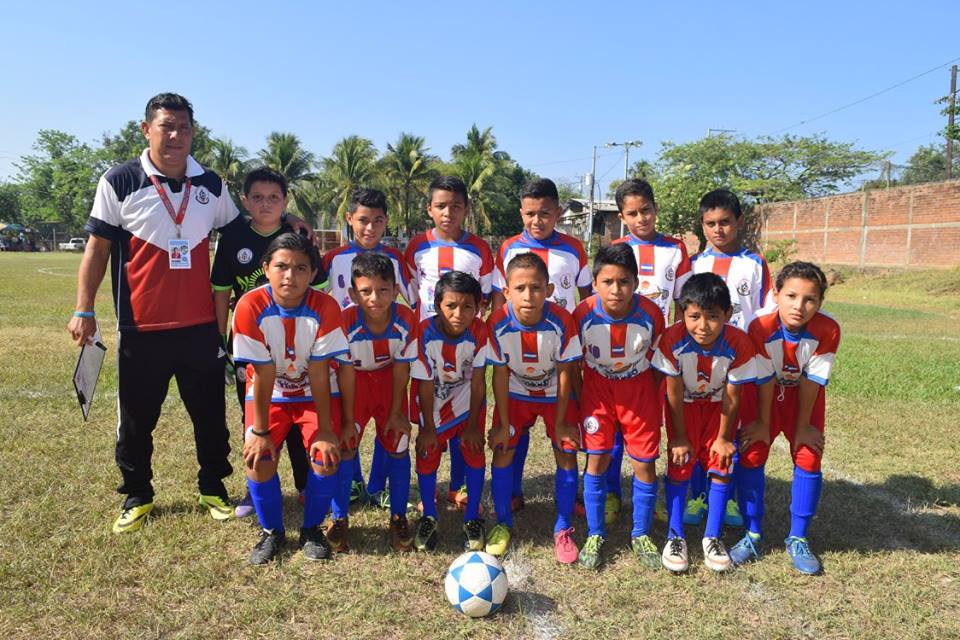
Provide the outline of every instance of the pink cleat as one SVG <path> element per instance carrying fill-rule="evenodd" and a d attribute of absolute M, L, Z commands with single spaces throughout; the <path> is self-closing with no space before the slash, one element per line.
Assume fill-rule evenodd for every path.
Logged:
<path fill-rule="evenodd" d="M 578 549 L 571 536 L 575 529 L 571 527 L 555 533 L 555 552 L 557 561 L 562 564 L 571 564 L 576 562 L 579 554 Z"/>

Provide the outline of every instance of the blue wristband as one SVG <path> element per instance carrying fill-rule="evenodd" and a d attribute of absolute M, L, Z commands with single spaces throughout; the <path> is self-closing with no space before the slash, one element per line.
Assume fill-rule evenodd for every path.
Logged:
<path fill-rule="evenodd" d="M 74 311 L 73 313 L 74 317 L 87 318 L 92 318 L 96 316 L 95 311 Z"/>

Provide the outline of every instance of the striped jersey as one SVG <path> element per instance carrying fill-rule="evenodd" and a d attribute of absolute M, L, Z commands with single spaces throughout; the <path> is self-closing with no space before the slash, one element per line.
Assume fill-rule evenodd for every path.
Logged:
<path fill-rule="evenodd" d="M 717 402 L 722 401 L 724 386 L 729 383 L 737 385 L 756 381 L 756 350 L 747 333 L 730 325 L 725 325 L 715 342 L 708 350 L 703 349 L 688 332 L 682 321 L 668 327 L 661 338 L 652 360 L 652 367 L 669 376 L 682 378 L 684 385 L 684 402 L 702 400 Z"/>
<path fill-rule="evenodd" d="M 308 365 L 311 360 L 332 360 L 348 352 L 348 345 L 341 326 L 341 310 L 331 296 L 308 288 L 303 302 L 297 307 L 289 310 L 275 303 L 270 285 L 264 285 L 242 296 L 235 307 L 233 321 L 234 361 L 255 364 L 273 363 L 276 367 L 276 376 L 272 398 L 273 403 L 304 402 L 313 401 L 308 375 Z M 252 399 L 255 374 L 247 376 L 247 400 Z M 249 366 L 248 373 L 254 368 Z"/>
<path fill-rule="evenodd" d="M 659 308 L 647 298 L 634 293 L 632 310 L 623 319 L 614 319 L 604 311 L 599 297 L 595 295 L 581 302 L 574 311 L 574 319 L 578 327 L 583 349 L 585 366 L 610 379 L 623 379 L 635 377 L 648 369 L 654 348 L 665 327 L 663 315 Z"/>
<path fill-rule="evenodd" d="M 525 232 L 507 239 L 501 246 L 497 254 L 492 286 L 495 291 L 502 291 L 506 286 L 506 268 L 512 258 L 523 253 L 534 253 L 546 263 L 550 283 L 554 284 L 554 291 L 550 300 L 572 313 L 577 303 L 577 287 L 590 287 L 593 280 L 586 253 L 581 242 L 573 237 L 556 231 L 546 240 L 537 240 Z"/>
<path fill-rule="evenodd" d="M 711 247 L 691 258 L 692 273 L 711 272 L 720 276 L 727 284 L 733 307 L 733 314 L 729 323 L 745 331 L 761 310 L 772 304 L 771 276 L 766 262 L 761 256 L 745 248 L 731 254 L 719 253 Z"/>
<path fill-rule="evenodd" d="M 482 320 L 475 318 L 471 326 L 457 338 L 447 338 L 438 325 L 439 319 L 435 316 L 421 321 L 418 339 L 417 357 L 411 366 L 411 378 L 421 380 L 432 380 L 434 384 L 434 420 L 439 433 L 459 424 L 468 418 L 470 406 L 471 382 L 474 375 L 483 376 L 489 355 L 488 336 L 486 326 Z"/>
<path fill-rule="evenodd" d="M 758 352 L 758 382 L 762 383 L 774 377 L 781 386 L 790 387 L 799 385 L 800 378 L 804 377 L 823 386 L 828 385 L 840 339 L 840 325 L 830 316 L 822 312 L 816 313 L 803 329 L 795 333 L 788 330 L 781 322 L 778 310 L 774 309 L 757 317 L 749 326 L 749 334 Z"/>
<path fill-rule="evenodd" d="M 509 367 L 509 396 L 515 399 L 542 402 L 555 402 L 558 390 L 557 364 L 576 361 L 582 359 L 582 350 L 576 325 L 571 314 L 555 303 L 547 302 L 540 322 L 530 326 L 522 324 L 513 311 L 512 304 L 508 302 L 492 312 L 487 322 L 490 335 L 490 364 Z"/>
<path fill-rule="evenodd" d="M 435 236 L 435 230 L 431 229 L 414 237 L 405 251 L 405 261 L 411 280 L 411 292 L 415 292 L 417 296 L 416 306 L 421 320 L 431 317 L 436 313 L 434 309 L 434 291 L 439 278 L 445 273 L 456 270 L 469 274 L 480 282 L 482 294 L 486 298 L 491 293 L 494 265 L 491 249 L 484 240 L 465 230 L 458 242 L 446 242 Z"/>
<path fill-rule="evenodd" d="M 381 333 L 373 333 L 367 325 L 363 314 L 358 306 L 354 305 L 344 310 L 342 316 L 342 325 L 349 347 L 349 354 L 342 356 L 341 360 L 351 362 L 357 371 L 375 371 L 389 366 L 394 362 L 412 362 L 416 357 L 418 324 L 415 312 L 409 308 L 394 302 L 391 307 L 391 321 Z"/>
<path fill-rule="evenodd" d="M 415 301 L 411 292 L 409 273 L 405 265 L 403 255 L 396 249 L 381 243 L 371 249 L 365 249 L 355 242 L 351 241 L 324 254 L 321 261 L 321 281 L 325 280 L 324 291 L 328 292 L 338 303 L 342 309 L 346 309 L 354 304 L 350 298 L 348 291 L 351 286 L 353 260 L 358 254 L 370 251 L 382 253 L 388 257 L 394 265 L 396 282 L 399 287 L 401 296 L 412 305 Z"/>
<path fill-rule="evenodd" d="M 633 249 L 638 267 L 638 285 L 637 292 L 653 301 L 662 311 L 665 322 L 669 321 L 671 302 L 679 298 L 681 288 L 691 274 L 690 262 L 685 245 L 680 239 L 658 233 L 652 240 L 643 240 L 631 233 L 613 242 L 626 243 Z"/>

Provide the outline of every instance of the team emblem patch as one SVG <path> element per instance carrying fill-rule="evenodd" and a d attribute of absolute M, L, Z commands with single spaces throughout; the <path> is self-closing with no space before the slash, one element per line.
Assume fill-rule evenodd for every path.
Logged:
<path fill-rule="evenodd" d="M 564 274 L 560 280 L 560 284 L 562 288 L 567 289 L 571 288 L 572 284 L 569 274 Z"/>
<path fill-rule="evenodd" d="M 338 275 L 338 280 L 337 280 L 339 288 L 343 289 L 344 287 L 345 289 L 345 281 L 344 277 L 342 274 Z"/>
<path fill-rule="evenodd" d="M 672 266 L 668 266 L 665 272 L 665 278 L 669 281 L 670 281 L 674 280 L 675 276 L 675 272 Z"/>
<path fill-rule="evenodd" d="M 589 434 L 594 434 L 598 431 L 600 426 L 599 422 L 597 418 L 591 415 L 586 418 L 583 423 L 584 431 Z"/>
<path fill-rule="evenodd" d="M 243 248 L 238 251 L 236 256 L 239 263 L 242 264 L 246 264 L 250 263 L 253 258 L 253 253 L 251 249 L 247 248 Z"/>
<path fill-rule="evenodd" d="M 751 291 L 750 284 L 747 279 L 742 279 L 737 286 L 736 291 L 742 296 L 749 296 Z"/>
<path fill-rule="evenodd" d="M 196 201 L 201 204 L 205 205 L 209 203 L 209 196 L 205 188 L 202 187 L 197 190 L 195 197 Z"/>

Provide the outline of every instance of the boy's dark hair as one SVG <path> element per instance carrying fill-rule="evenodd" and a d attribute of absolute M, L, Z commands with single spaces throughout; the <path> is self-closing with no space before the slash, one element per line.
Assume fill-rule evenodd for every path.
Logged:
<path fill-rule="evenodd" d="M 792 278 L 801 278 L 815 283 L 819 287 L 821 301 L 824 298 L 828 285 L 826 277 L 820 267 L 813 263 L 802 261 L 795 261 L 785 265 L 779 272 L 776 277 L 775 284 L 775 289 L 779 291 L 783 286 L 786 280 Z"/>
<path fill-rule="evenodd" d="M 520 199 L 531 198 L 549 198 L 559 205 L 559 194 L 556 186 L 554 182 L 547 178 L 539 178 L 528 181 L 524 186 L 520 195 Z"/>
<path fill-rule="evenodd" d="M 428 190 L 428 197 L 431 202 L 433 194 L 436 190 L 448 191 L 460 196 L 463 200 L 465 205 L 469 206 L 469 199 L 466 186 L 462 180 L 454 176 L 439 176 L 430 183 Z"/>
<path fill-rule="evenodd" d="M 308 257 L 312 269 L 315 270 L 319 267 L 320 259 L 317 249 L 307 237 L 296 233 L 290 232 L 286 232 L 279 235 L 270 242 L 265 251 L 262 260 L 263 264 L 269 264 L 274 253 L 280 250 L 285 250 L 298 251 L 303 253 Z"/>
<path fill-rule="evenodd" d="M 531 252 L 525 252 L 517 255 L 512 258 L 507 265 L 505 276 L 506 281 L 509 282 L 510 276 L 513 271 L 520 269 L 534 269 L 543 279 L 545 283 L 549 283 L 549 273 L 546 264 L 541 257 Z"/>
<path fill-rule="evenodd" d="M 380 209 L 387 215 L 387 200 L 386 196 L 382 191 L 371 188 L 357 188 L 351 192 L 347 210 L 348 213 L 354 213 L 360 205 L 373 209 Z"/>
<path fill-rule="evenodd" d="M 689 305 L 694 304 L 703 310 L 714 309 L 719 309 L 725 313 L 732 308 L 729 290 L 724 280 L 719 275 L 710 272 L 696 274 L 690 277 L 681 289 L 678 303 L 681 309 L 685 310 Z"/>
<path fill-rule="evenodd" d="M 699 204 L 699 215 L 702 219 L 704 213 L 713 209 L 721 209 L 726 210 L 734 214 L 735 218 L 739 219 L 742 215 L 742 211 L 740 202 L 736 195 L 731 191 L 726 189 L 718 189 L 709 192 L 702 197 Z"/>
<path fill-rule="evenodd" d="M 145 109 L 145 122 L 152 122 L 155 115 L 158 110 L 163 109 L 174 111 L 188 111 L 190 122 L 194 123 L 193 111 L 192 104 L 184 97 L 178 94 L 172 93 L 161 93 L 152 97 L 148 102 Z"/>
<path fill-rule="evenodd" d="M 626 243 L 619 243 L 602 247 L 598 252 L 594 260 L 592 272 L 594 279 L 604 266 L 611 265 L 619 266 L 624 268 L 636 277 L 638 276 L 638 268 L 633 249 Z"/>
<path fill-rule="evenodd" d="M 273 183 L 279 186 L 284 197 L 288 196 L 288 188 L 286 178 L 280 173 L 268 167 L 264 166 L 252 170 L 247 173 L 244 180 L 243 189 L 244 196 L 249 195 L 250 190 L 255 182 L 264 182 Z"/>
<path fill-rule="evenodd" d="M 360 277 L 365 277 L 369 278 L 378 277 L 396 284 L 396 276 L 394 266 L 390 258 L 383 254 L 378 252 L 361 252 L 352 260 L 351 281 L 351 285 L 355 286 L 356 279 Z"/>
<path fill-rule="evenodd" d="M 435 288 L 434 303 L 435 310 L 438 314 L 445 293 L 449 291 L 455 293 L 468 294 L 473 296 L 479 308 L 482 297 L 482 292 L 480 283 L 471 275 L 460 271 L 449 271 L 441 276 Z"/>
<path fill-rule="evenodd" d="M 624 201 L 627 196 L 640 196 L 646 199 L 656 208 L 656 204 L 652 186 L 645 179 L 629 179 L 620 184 L 617 188 L 615 194 L 616 205 L 619 212 L 623 212 Z"/>

